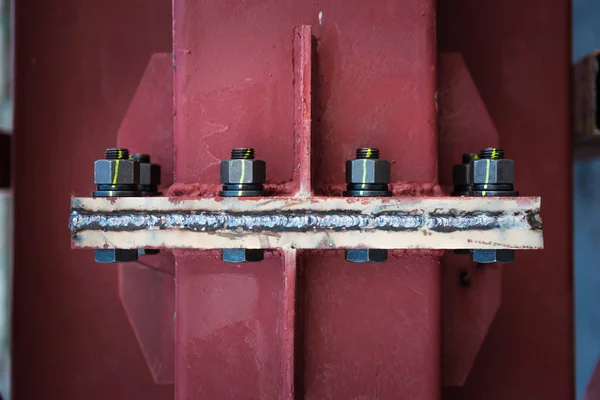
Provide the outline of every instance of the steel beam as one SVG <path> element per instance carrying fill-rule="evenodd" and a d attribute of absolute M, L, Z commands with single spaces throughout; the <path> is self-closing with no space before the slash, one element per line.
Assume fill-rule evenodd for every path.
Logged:
<path fill-rule="evenodd" d="M 536 197 L 516 198 L 459 198 L 443 197 L 421 198 L 396 198 L 359 200 L 339 197 L 237 199 L 233 198 L 207 198 L 191 200 L 181 200 L 165 197 L 108 199 L 96 198 L 73 198 L 70 222 L 74 248 L 142 248 L 146 247 L 212 249 L 229 248 L 302 249 L 374 248 L 395 249 L 435 249 L 484 248 L 537 249 L 543 246 L 540 214 L 540 199 Z"/>

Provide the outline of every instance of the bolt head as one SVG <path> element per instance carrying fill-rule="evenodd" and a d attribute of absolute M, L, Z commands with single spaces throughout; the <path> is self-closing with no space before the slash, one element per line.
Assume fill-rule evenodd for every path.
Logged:
<path fill-rule="evenodd" d="M 345 255 L 346 261 L 351 262 L 357 263 L 370 262 L 382 262 L 388 260 L 388 250 L 384 249 L 347 249 Z"/>
<path fill-rule="evenodd" d="M 235 263 L 256 262 L 264 260 L 264 249 L 222 249 L 222 261 L 230 263 Z"/>
<path fill-rule="evenodd" d="M 266 177 L 266 164 L 263 160 L 245 159 L 236 159 L 232 160 L 225 160 L 220 163 L 220 173 L 221 183 L 226 184 L 261 184 L 265 183 Z"/>
<path fill-rule="evenodd" d="M 140 184 L 143 185 L 156 185 L 156 186 L 160 185 L 161 179 L 161 169 L 160 165 L 156 164 L 146 163 L 140 163 Z"/>
<path fill-rule="evenodd" d="M 356 159 L 346 161 L 346 183 L 352 183 L 385 184 L 390 183 L 390 162 L 386 160 L 374 159 Z"/>
<path fill-rule="evenodd" d="M 506 249 L 501 249 L 497 250 L 493 249 L 476 249 L 472 251 L 472 255 L 471 257 L 474 262 L 482 264 L 499 263 L 509 263 L 515 261 L 515 254 L 514 250 Z"/>
<path fill-rule="evenodd" d="M 138 261 L 138 249 L 95 249 L 95 261 L 99 263 L 120 263 Z"/>
<path fill-rule="evenodd" d="M 514 184 L 514 161 L 509 159 L 481 159 L 473 161 L 472 174 L 472 178 L 473 184 L 483 184 L 487 183 L 492 184 Z"/>
<path fill-rule="evenodd" d="M 126 159 L 118 160 L 114 160 L 99 160 L 94 163 L 94 183 L 98 185 L 107 184 L 140 184 L 140 163 L 136 161 Z"/>

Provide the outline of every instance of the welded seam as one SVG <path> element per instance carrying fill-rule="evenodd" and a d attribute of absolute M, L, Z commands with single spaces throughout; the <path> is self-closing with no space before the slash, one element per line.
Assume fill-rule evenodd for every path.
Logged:
<path fill-rule="evenodd" d="M 415 231 L 423 229 L 439 232 L 448 232 L 478 230 L 502 229 L 541 230 L 541 225 L 538 210 L 505 213 L 499 212 L 428 212 L 424 211 L 400 212 L 384 212 L 376 214 L 363 214 L 359 212 L 335 212 L 289 211 L 244 213 L 196 211 L 155 211 L 151 212 L 141 211 L 124 211 L 104 213 L 73 209 L 70 220 L 70 229 L 73 234 L 88 230 L 115 231 L 160 230 L 183 230 L 209 232 L 220 231 L 247 232 L 280 232 L 353 231 Z"/>

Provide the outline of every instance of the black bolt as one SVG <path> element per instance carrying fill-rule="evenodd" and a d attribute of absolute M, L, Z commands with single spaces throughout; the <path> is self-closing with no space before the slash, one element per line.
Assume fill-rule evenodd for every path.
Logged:
<path fill-rule="evenodd" d="M 358 148 L 356 151 L 356 159 L 379 159 L 379 149 L 375 148 Z"/>
<path fill-rule="evenodd" d="M 221 182 L 223 185 L 219 195 L 225 197 L 248 197 L 261 196 L 265 193 L 263 184 L 266 176 L 266 165 L 264 161 L 259 160 L 255 160 L 255 150 L 252 148 L 233 148 L 231 152 L 231 159 L 222 161 L 221 164 Z M 222 261 L 232 263 L 258 262 L 264 259 L 264 249 L 222 249 L 221 253 Z"/>
<path fill-rule="evenodd" d="M 464 153 L 462 157 L 462 163 L 454 165 L 452 173 L 453 179 L 453 192 L 450 194 L 453 196 L 468 196 L 471 190 L 472 182 L 471 170 L 473 161 L 479 159 L 479 155 L 472 153 Z"/>
<path fill-rule="evenodd" d="M 151 162 L 151 158 L 150 155 L 137 153 L 138 154 L 133 154 L 131 157 L 131 159 L 137 161 L 141 163 L 149 163 Z"/>
<path fill-rule="evenodd" d="M 114 160 L 129 159 L 129 153 L 128 149 L 122 148 L 110 148 L 105 151 L 105 159 L 110 160 Z"/>
<path fill-rule="evenodd" d="M 253 148 L 233 148 L 231 152 L 231 159 L 254 159 L 255 155 L 255 152 Z"/>
<path fill-rule="evenodd" d="M 514 161 L 505 159 L 504 149 L 491 147 L 482 149 L 479 154 L 479 160 L 474 161 L 473 172 L 475 177 L 472 183 L 472 188 L 469 195 L 476 197 L 487 197 L 496 196 L 500 197 L 515 196 L 519 195 L 518 191 L 515 191 L 513 186 L 514 172 Z M 514 250 L 506 249 L 473 249 L 471 253 L 471 259 L 475 262 L 480 264 L 493 263 L 514 262 Z M 488 176 L 491 176 L 488 183 Z"/>
<path fill-rule="evenodd" d="M 222 161 L 220 168 L 221 182 L 223 185 L 219 195 L 225 197 L 251 197 L 262 196 L 264 193 L 264 184 L 266 176 L 266 165 L 264 161 L 260 160 L 255 160 L 255 152 L 253 148 L 234 148 L 231 152 L 231 159 Z"/>
<path fill-rule="evenodd" d="M 110 148 L 105 151 L 105 160 L 119 160 L 117 161 L 97 161 L 95 165 L 95 176 L 102 177 L 92 195 L 95 197 L 135 197 L 143 195 L 139 187 L 139 163 L 134 160 L 129 160 L 129 153 L 128 149 L 122 148 Z M 116 263 L 137 261 L 138 257 L 138 249 L 95 249 L 95 261 L 101 263 Z M 119 179 L 123 178 L 123 173 L 125 173 L 127 183 L 119 183 Z M 115 168 L 110 164 L 115 164 L 120 167 L 120 172 Z M 109 184 L 108 177 L 112 180 Z"/>
<path fill-rule="evenodd" d="M 486 148 L 481 150 L 479 156 L 479 158 L 484 159 L 504 159 L 504 150 L 501 148 L 496 148 L 490 147 L 492 148 Z"/>
<path fill-rule="evenodd" d="M 354 160 L 348 160 L 346 164 L 346 176 L 347 190 L 342 194 L 347 197 L 387 197 L 393 195 L 388 187 L 390 179 L 390 165 L 389 161 L 383 160 L 379 160 L 380 154 L 379 149 L 375 148 L 358 148 L 356 151 L 356 156 Z M 349 249 L 345 251 L 345 259 L 349 262 L 382 262 L 388 260 L 388 251 L 384 249 Z"/>

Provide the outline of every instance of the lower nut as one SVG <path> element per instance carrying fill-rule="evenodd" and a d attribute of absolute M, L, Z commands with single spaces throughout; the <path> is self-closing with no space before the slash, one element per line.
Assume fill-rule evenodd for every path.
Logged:
<path fill-rule="evenodd" d="M 498 250 L 494 249 L 477 249 L 472 251 L 471 257 L 473 261 L 480 264 L 501 263 L 510 263 L 515 261 L 515 254 L 514 250 L 506 249 L 502 249 Z"/>
<path fill-rule="evenodd" d="M 385 249 L 348 249 L 345 253 L 345 257 L 346 261 L 351 262 L 357 263 L 368 262 L 385 262 L 388 258 L 388 251 Z"/>
<path fill-rule="evenodd" d="M 230 263 L 260 262 L 264 259 L 264 249 L 223 249 L 221 254 L 222 256 L 222 261 Z"/>
<path fill-rule="evenodd" d="M 120 263 L 138 261 L 138 249 L 95 249 L 95 261 L 99 263 Z"/>

